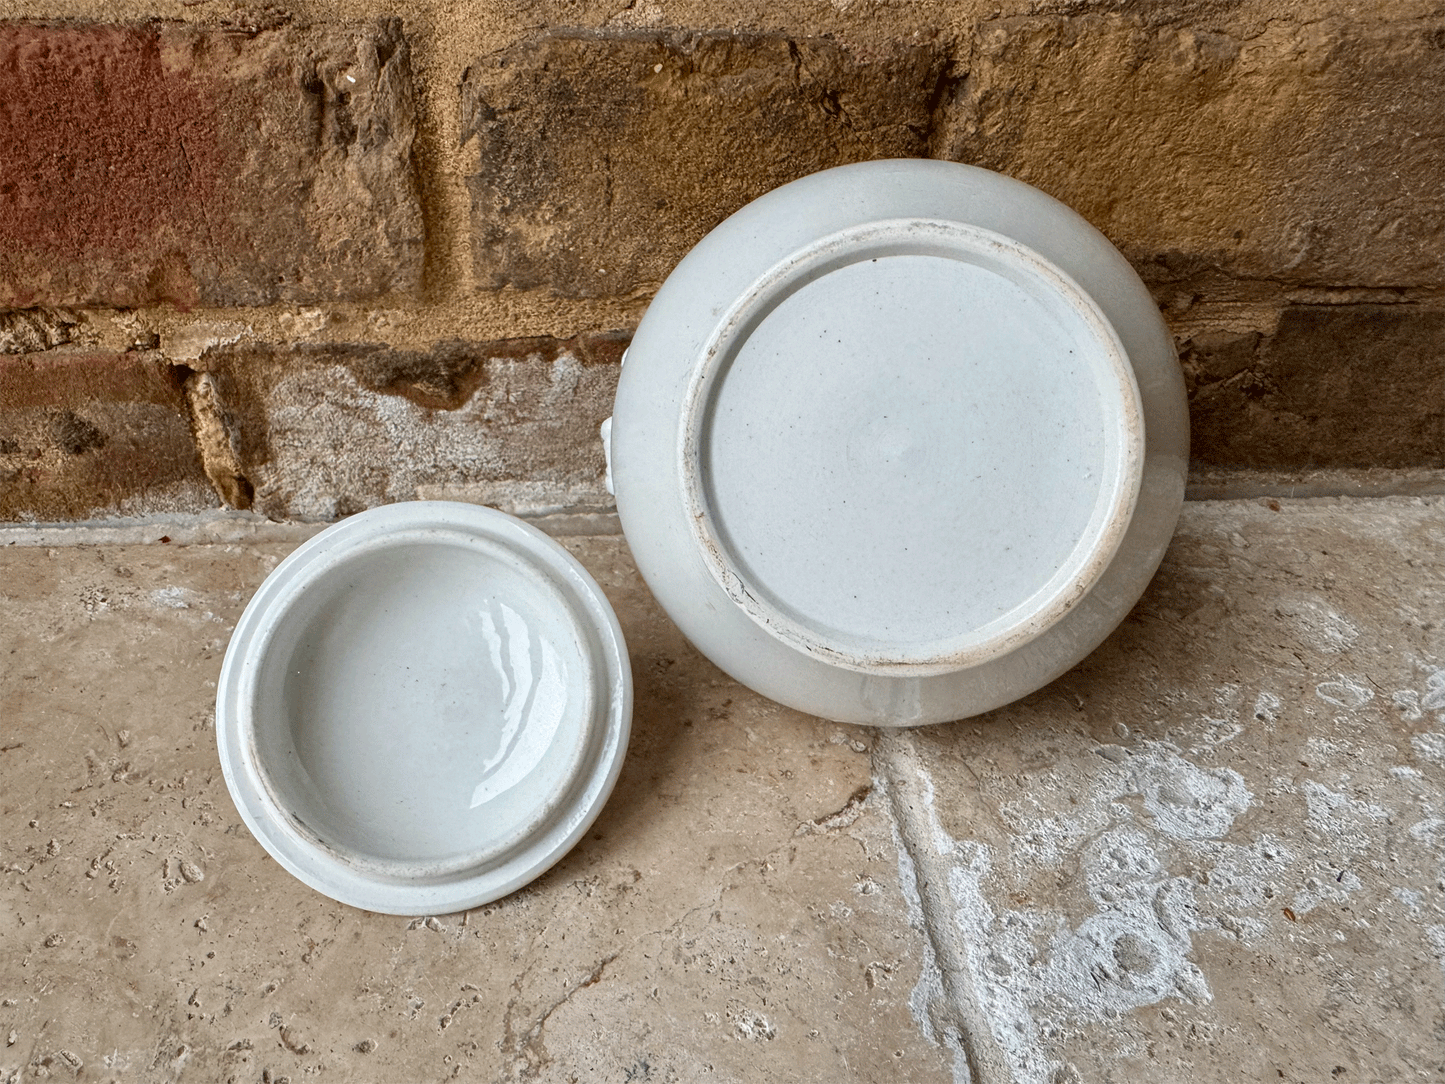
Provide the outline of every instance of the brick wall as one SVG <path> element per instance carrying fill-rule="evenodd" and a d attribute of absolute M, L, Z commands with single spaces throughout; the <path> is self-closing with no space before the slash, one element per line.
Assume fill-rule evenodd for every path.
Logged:
<path fill-rule="evenodd" d="M 621 350 L 657 285 L 686 250 L 727 214 L 772 187 L 825 166 L 887 156 L 941 156 L 1020 176 L 1074 206 L 1124 250 L 1151 288 L 1175 333 L 1189 385 L 1198 471 L 1445 468 L 1445 18 L 1428 4 L 1394 3 L 1338 14 L 1339 5 L 1228 0 L 969 3 L 679 3 L 499 2 L 463 8 L 442 0 L 244 5 L 221 0 L 0 0 L 0 519 L 44 520 L 246 507 L 277 517 L 330 518 L 397 498 L 459 494 L 522 510 L 605 507 L 596 425 L 608 412 Z"/>

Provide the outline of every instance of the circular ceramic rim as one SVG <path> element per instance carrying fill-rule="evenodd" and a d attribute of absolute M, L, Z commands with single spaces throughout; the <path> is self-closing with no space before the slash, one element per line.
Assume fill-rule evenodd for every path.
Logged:
<path fill-rule="evenodd" d="M 1039 689 L 1079 662 L 1111 632 L 1146 588 L 1170 542 L 1182 507 L 1189 445 L 1187 402 L 1175 345 L 1148 290 L 1117 249 L 1080 215 L 1035 187 L 980 167 L 929 159 L 889 159 L 835 167 L 791 182 L 747 204 L 705 236 L 666 278 L 634 334 L 615 400 L 610 464 L 622 526 L 642 576 L 659 603 L 698 649 L 737 681 L 791 708 L 828 719 L 893 728 L 947 722 L 989 711 Z M 821 237 L 868 222 L 912 217 L 968 223 L 1017 240 L 1059 267 L 1099 305 L 1124 345 L 1139 390 L 1145 426 L 1143 473 L 1135 512 L 1118 552 L 1095 586 L 1053 626 L 1008 654 L 970 667 L 936 675 L 859 674 L 790 645 L 767 632 L 731 601 L 706 566 L 687 516 L 678 459 L 683 399 L 701 349 L 725 311 L 769 268 Z"/>
<path fill-rule="evenodd" d="M 614 612 L 594 579 L 561 545 L 535 528 L 497 510 L 453 502 L 405 502 L 366 511 L 321 531 L 282 561 L 257 590 L 233 632 L 217 686 L 216 730 L 222 769 L 231 796 L 252 834 L 278 863 L 310 887 L 342 903 L 377 912 L 409 915 L 451 913 L 496 900 L 539 876 L 572 848 L 600 814 L 620 773 L 630 731 L 632 686 L 627 650 Z M 544 592 L 558 598 L 592 663 L 591 716 L 565 782 L 550 794 L 543 813 L 516 828 L 501 845 L 424 866 L 338 852 L 285 812 L 257 755 L 250 701 L 274 634 L 309 586 L 347 562 L 390 546 L 415 545 L 420 541 L 456 544 L 504 556 L 520 571 L 529 572 Z"/>
<path fill-rule="evenodd" d="M 532 555 L 471 530 L 397 527 L 384 533 L 362 536 L 331 546 L 325 555 L 295 568 L 284 594 L 276 597 L 253 631 L 239 674 L 238 726 L 242 734 L 254 733 L 257 722 L 255 710 L 264 674 L 280 661 L 270 658 L 275 641 L 303 603 L 303 596 L 346 564 L 386 549 L 421 544 L 448 545 L 485 555 L 528 576 L 561 612 L 568 613 L 572 627 L 582 634 L 588 631 L 578 610 L 549 577 L 541 574 Z M 440 879 L 489 863 L 500 862 L 555 820 L 584 777 L 584 759 L 597 737 L 596 695 L 602 674 L 597 673 L 595 650 L 588 651 L 586 718 L 577 742 L 567 752 L 561 776 L 530 819 L 513 825 L 507 835 L 493 845 L 421 865 L 332 847 L 293 813 L 279 823 L 293 847 L 303 845 L 333 853 L 350 866 L 391 879 Z M 243 741 L 240 750 L 241 764 L 254 788 L 266 794 L 273 809 L 286 809 L 282 790 L 258 754 L 256 742 Z"/>
<path fill-rule="evenodd" d="M 1138 499 L 1144 460 L 1144 424 L 1139 390 L 1128 356 L 1111 323 L 1096 303 L 1063 271 L 1032 249 L 992 231 L 954 221 L 902 217 L 867 222 L 817 239 L 770 268 L 730 307 L 706 341 L 683 398 L 683 418 L 677 455 L 688 521 L 708 571 L 732 601 L 765 631 L 796 649 L 855 672 L 926 676 L 956 671 L 1006 654 L 1050 629 L 1098 582 L 1122 543 Z M 875 649 L 864 654 L 858 646 L 821 634 L 756 583 L 746 582 L 742 568 L 712 510 L 706 468 L 714 398 L 739 350 L 762 322 L 792 294 L 834 271 L 866 260 L 899 255 L 930 255 L 972 263 L 1007 278 L 1047 306 L 1068 306 L 1090 332 L 1092 370 L 1105 405 L 1105 473 L 1091 518 L 1063 567 L 1039 590 L 981 628 L 905 651 Z"/>

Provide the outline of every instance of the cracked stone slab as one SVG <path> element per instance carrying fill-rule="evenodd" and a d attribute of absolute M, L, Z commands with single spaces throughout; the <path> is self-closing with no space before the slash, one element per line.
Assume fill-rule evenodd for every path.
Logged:
<path fill-rule="evenodd" d="M 477 282 L 483 289 L 547 287 L 565 297 L 625 296 L 654 290 L 682 256 L 727 215 L 781 184 L 824 168 L 869 159 L 926 154 L 934 102 L 947 58 L 933 43 L 892 42 L 855 50 L 822 38 L 758 33 L 560 30 L 543 33 L 473 62 L 461 79 L 463 140 L 475 146 L 477 170 L 468 180 L 472 201 L 472 242 Z"/>
<path fill-rule="evenodd" d="M 1175 541 L 1148 593 L 1114 636 L 1080 666 L 1035 696 L 975 721 L 880 737 L 875 756 L 905 843 L 902 856 L 918 920 L 930 923 L 924 973 L 914 995 L 922 1023 L 986 1084 L 1060 1084 L 1081 1081 L 1424 1081 L 1445 1076 L 1445 686 L 1445 498 L 1204 502 L 1187 505 Z"/>
<path fill-rule="evenodd" d="M 871 783 L 869 734 L 788 712 L 738 687 L 694 652 L 654 605 L 618 537 L 566 538 L 617 607 L 635 667 L 637 708 L 631 749 L 617 789 L 591 834 L 554 869 L 520 893 L 466 914 L 401 918 L 364 913 L 327 900 L 284 873 L 245 831 L 224 787 L 215 750 L 212 706 L 223 649 L 246 600 L 295 542 L 241 540 L 211 544 L 6 545 L 0 531 L 0 1043 L 0 1080 L 81 1073 L 84 1079 L 298 1081 L 314 1076 L 384 1080 L 695 1081 L 948 1080 L 949 1054 L 922 1035 L 908 1004 L 920 980 L 923 938 L 903 897 L 887 807 Z"/>

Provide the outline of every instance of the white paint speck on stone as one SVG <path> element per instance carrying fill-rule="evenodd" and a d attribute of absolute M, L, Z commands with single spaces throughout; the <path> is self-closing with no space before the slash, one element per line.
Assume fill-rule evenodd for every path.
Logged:
<path fill-rule="evenodd" d="M 173 585 L 151 591 L 149 597 L 151 603 L 158 607 L 173 609 L 189 609 L 196 593 L 180 586 Z"/>
<path fill-rule="evenodd" d="M 1252 710 L 1254 720 L 1265 725 L 1269 729 L 1273 729 L 1280 716 L 1283 705 L 1279 697 L 1268 691 L 1261 691 L 1256 698 Z"/>
<path fill-rule="evenodd" d="M 1228 832 L 1235 818 L 1248 808 L 1252 796 L 1239 772 L 1226 768 L 1201 768 L 1163 746 L 1155 745 L 1132 757 L 1137 789 L 1144 797 L 1144 805 L 1161 831 L 1176 839 L 1220 838 Z"/>
<path fill-rule="evenodd" d="M 1307 645 L 1324 654 L 1339 654 L 1353 646 L 1362 634 L 1357 624 L 1333 608 L 1322 598 L 1316 595 L 1301 595 L 1281 599 L 1275 606 L 1276 613 L 1287 620 L 1296 636 Z"/>
<path fill-rule="evenodd" d="M 1340 674 L 1336 680 L 1319 683 L 1315 690 L 1318 697 L 1322 700 L 1337 707 L 1352 710 L 1362 707 L 1374 698 L 1374 693 L 1368 686 L 1353 678 Z"/>
<path fill-rule="evenodd" d="M 1431 732 L 1416 735 L 1411 738 L 1411 743 L 1417 755 L 1426 760 L 1436 763 L 1445 764 L 1445 733 Z"/>

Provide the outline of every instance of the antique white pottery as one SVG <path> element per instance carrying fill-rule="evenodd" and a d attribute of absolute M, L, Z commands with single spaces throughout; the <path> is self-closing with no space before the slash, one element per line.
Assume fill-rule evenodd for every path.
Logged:
<path fill-rule="evenodd" d="M 492 509 L 446 502 L 411 502 L 373 509 L 329 527 L 287 557 L 258 589 L 231 638 L 218 687 L 216 726 L 224 777 L 244 821 L 270 854 L 301 881 L 338 900 L 370 911 L 436 915 L 470 908 L 507 894 L 547 869 L 572 847 L 598 815 L 619 773 L 631 723 L 631 676 L 625 646 L 614 614 L 593 579 L 562 547 L 534 528 Z"/>
<path fill-rule="evenodd" d="M 815 174 L 767 194 L 719 225 L 682 261 L 657 294 L 627 353 L 610 429 L 609 465 L 625 535 L 654 594 L 694 644 L 734 678 L 784 704 L 834 720 L 892 726 L 925 724 L 981 713 L 1034 691 L 1081 660 L 1123 619 L 1154 573 L 1171 536 L 1182 502 L 1188 442 L 1184 389 L 1173 343 L 1147 290 L 1119 253 L 1075 212 L 1030 186 L 982 169 L 938 161 L 898 159 L 847 166 Z"/>

